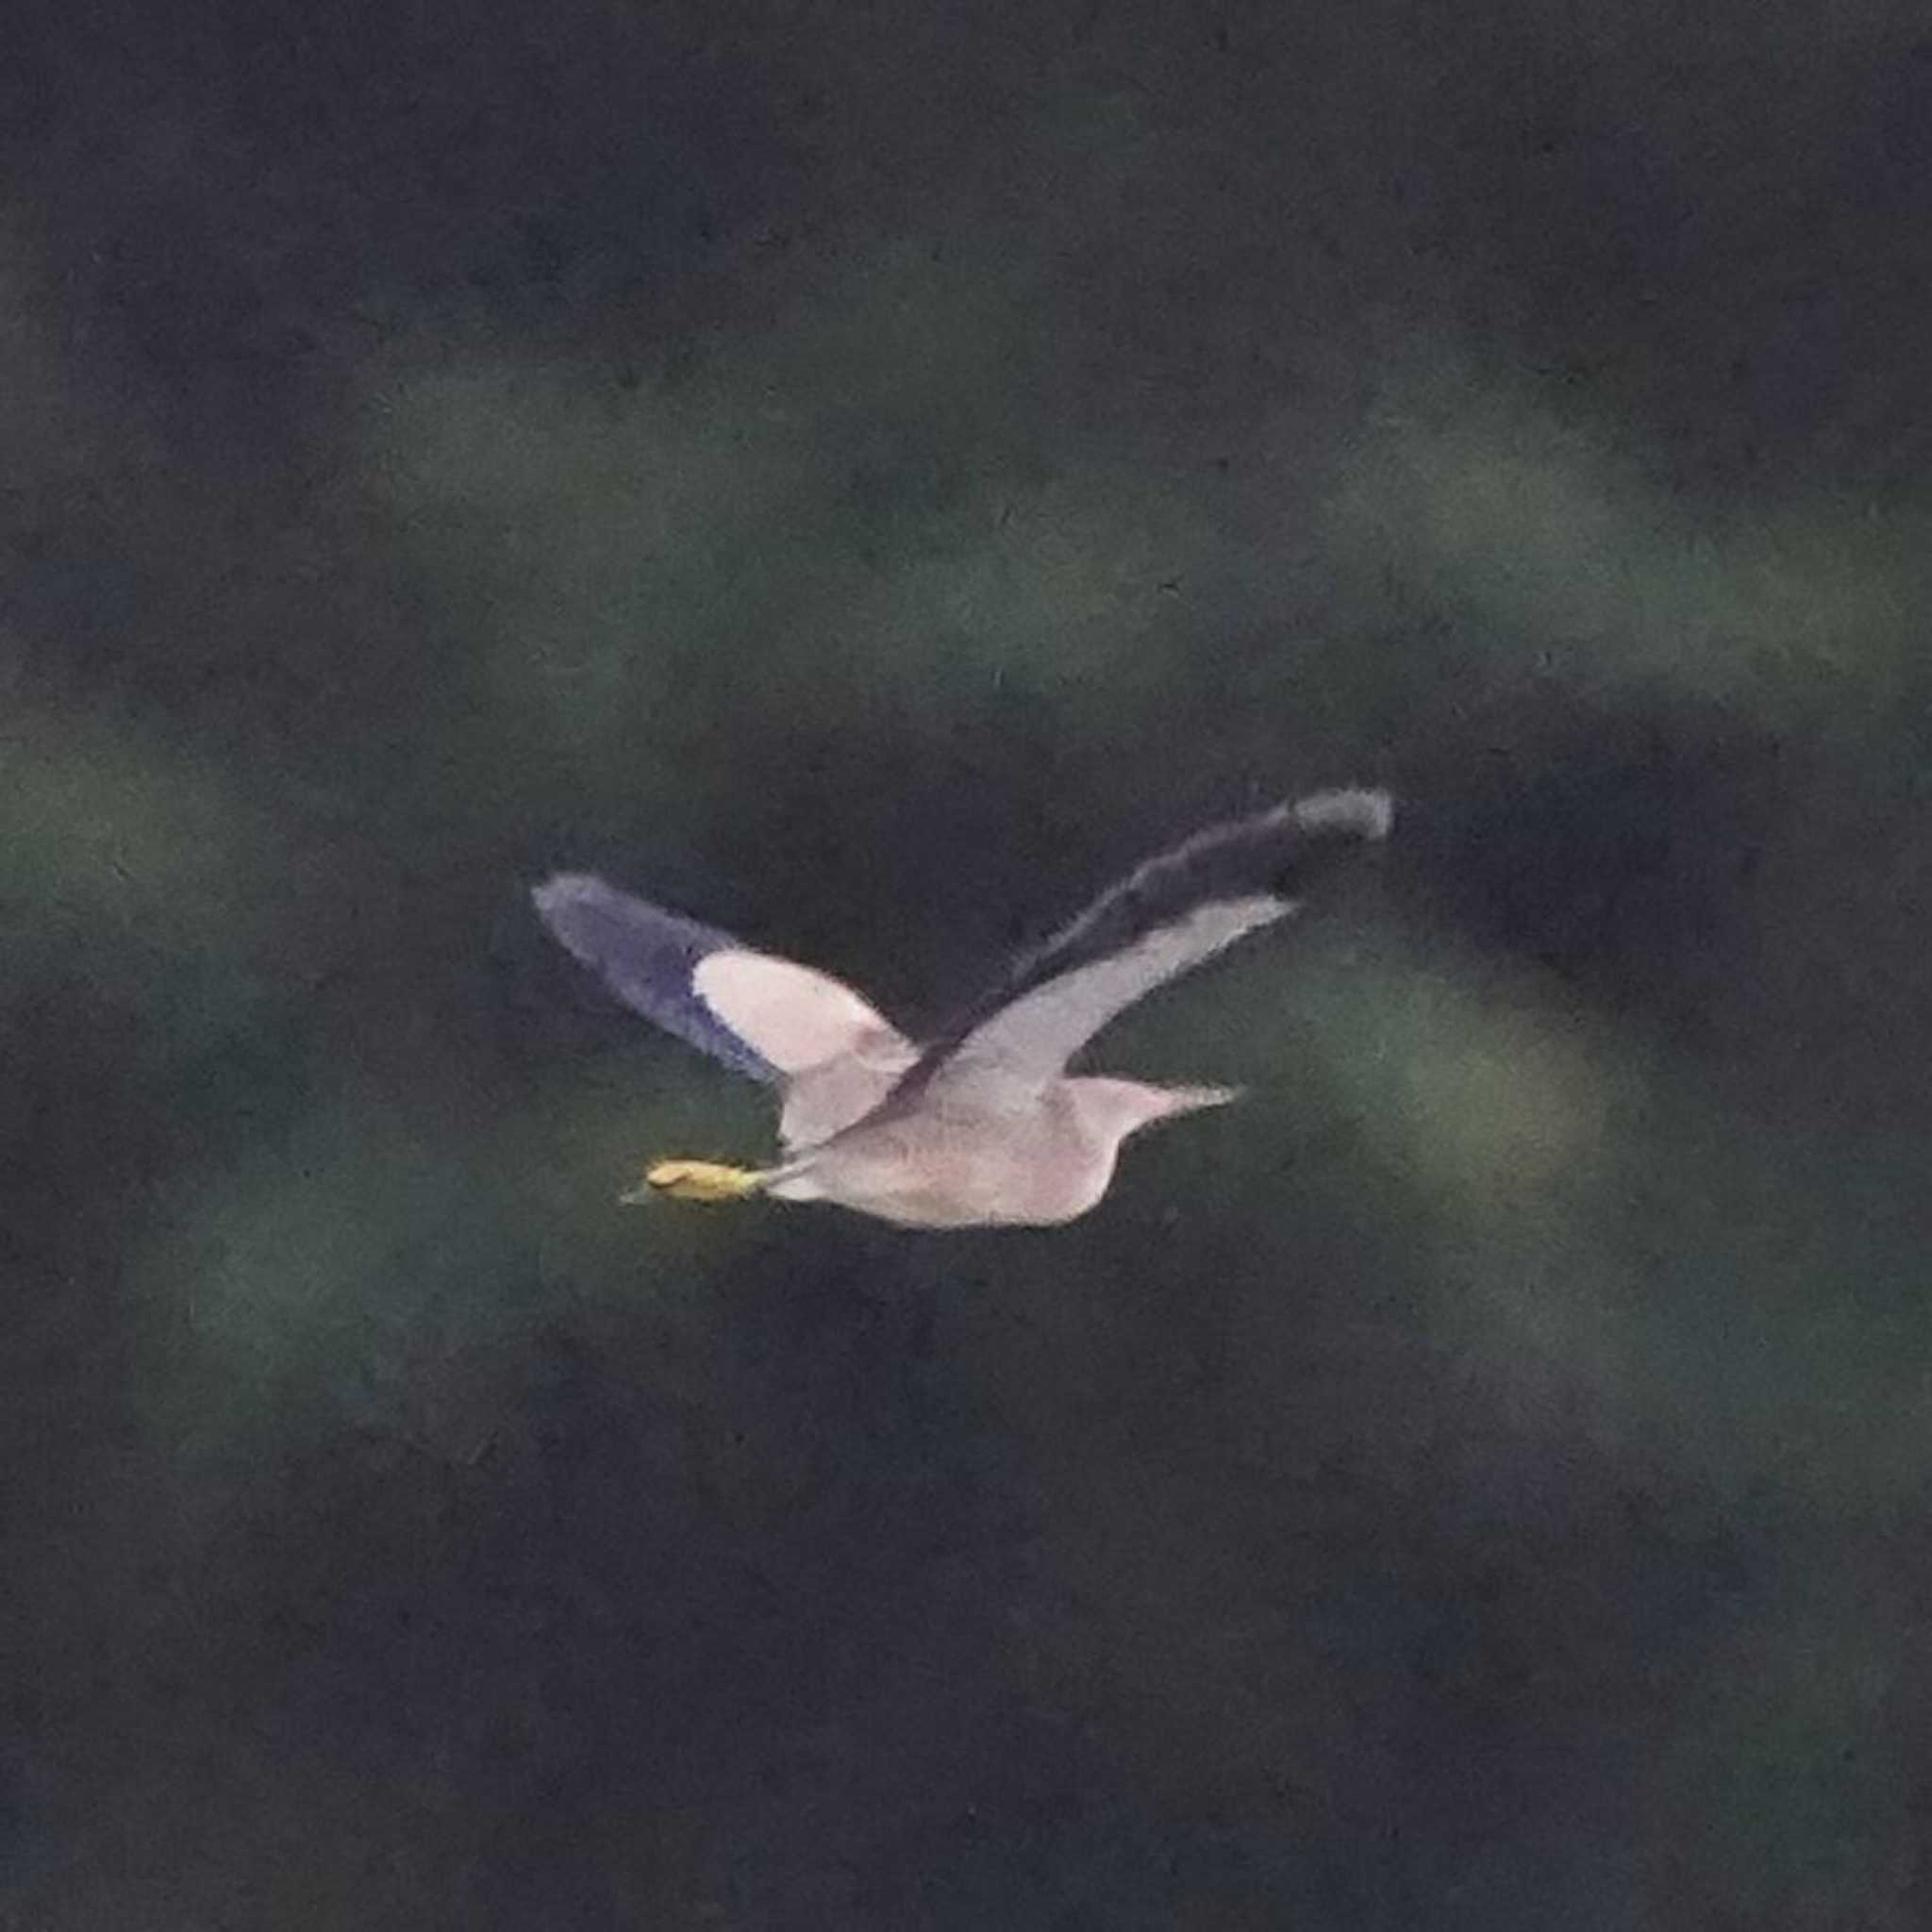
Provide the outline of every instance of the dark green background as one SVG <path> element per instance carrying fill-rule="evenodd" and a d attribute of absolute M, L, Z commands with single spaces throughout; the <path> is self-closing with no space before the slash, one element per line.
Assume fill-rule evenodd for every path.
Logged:
<path fill-rule="evenodd" d="M 1927 1095 L 1932 29 L 1898 7 L 1321 0 L 1315 6 L 341 4 L 13 0 L 0 32 L 0 1922 L 41 1932 L 349 1928 L 1409 1928 L 1899 1932 L 1932 1923 Z M 1406 818 L 1374 887 L 1134 1015 L 1099 1064 L 1251 1086 L 1247 1103 L 1133 1147 L 1114 1197 L 1070 1230 L 922 1238 L 825 1211 L 617 1209 L 650 1155 L 762 1156 L 762 1098 L 610 1008 L 541 937 L 524 895 L 553 866 L 594 869 L 854 977 L 911 1025 L 930 1024 L 1120 867 L 1207 819 L 1347 779 L 1391 784 Z"/>

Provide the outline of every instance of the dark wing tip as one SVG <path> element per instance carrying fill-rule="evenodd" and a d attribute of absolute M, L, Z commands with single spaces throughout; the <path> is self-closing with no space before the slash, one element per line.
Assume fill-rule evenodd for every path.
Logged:
<path fill-rule="evenodd" d="M 547 919 L 607 890 L 602 881 L 593 875 L 577 874 L 556 874 L 530 890 L 530 896 L 539 912 Z"/>
<path fill-rule="evenodd" d="M 738 946 L 728 934 L 623 891 L 591 874 L 558 874 L 531 889 L 530 898 L 544 927 L 575 958 L 592 970 L 624 1004 L 702 1051 L 755 1078 L 776 1079 L 778 1071 L 757 1048 L 725 1022 L 696 991 L 693 975 L 698 963 L 710 954 Z"/>
<path fill-rule="evenodd" d="M 625 898 L 594 874 L 557 874 L 531 889 L 530 897 L 540 918 L 552 936 L 580 959 L 593 962 L 601 927 L 622 907 Z"/>
<path fill-rule="evenodd" d="M 1344 788 L 1310 794 L 1283 808 L 1302 828 L 1311 831 L 1341 832 L 1370 840 L 1384 840 L 1393 827 L 1394 803 L 1390 791 L 1379 788 Z"/>

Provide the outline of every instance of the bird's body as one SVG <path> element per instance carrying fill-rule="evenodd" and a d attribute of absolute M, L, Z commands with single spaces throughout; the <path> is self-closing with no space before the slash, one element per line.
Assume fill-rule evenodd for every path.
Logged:
<path fill-rule="evenodd" d="M 808 1152 L 778 1172 L 764 1190 L 781 1200 L 863 1200 L 866 1212 L 901 1224 L 932 1228 L 1004 1224 L 1048 1225 L 1074 1220 L 1098 1203 L 1111 1181 L 1119 1148 L 1128 1134 L 1156 1119 L 1232 1100 L 1233 1090 L 1164 1088 L 1102 1076 L 1069 1076 L 1041 1086 L 1015 1083 L 1013 1091 L 953 1098 L 937 1105 L 863 1118 L 824 1144 L 823 1159 Z"/>
<path fill-rule="evenodd" d="M 1171 1087 L 1065 1072 L 1067 1060 L 1119 1010 L 1297 907 L 1303 891 L 1337 860 L 1388 832 L 1392 810 L 1384 792 L 1328 791 L 1202 834 L 1139 868 L 923 1049 L 913 1044 L 850 988 L 814 970 L 746 948 L 724 934 L 582 875 L 558 875 L 533 894 L 552 932 L 634 1008 L 732 1066 L 780 1087 L 783 1161 L 760 1171 L 686 1161 L 658 1162 L 646 1176 L 650 1188 L 688 1198 L 719 1200 L 763 1192 L 784 1201 L 830 1201 L 906 1226 L 1048 1225 L 1077 1219 L 1107 1193 L 1122 1142 L 1141 1126 L 1235 1098 L 1227 1088 Z"/>

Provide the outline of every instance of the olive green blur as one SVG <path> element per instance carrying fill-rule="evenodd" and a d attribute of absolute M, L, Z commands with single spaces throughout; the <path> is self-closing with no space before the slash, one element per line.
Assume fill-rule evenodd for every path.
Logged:
<path fill-rule="evenodd" d="M 1392 0 L 836 8 L 717 1 L 15 3 L 0 73 L 0 1924 L 46 1932 L 1850 1932 L 1924 1927 L 1932 1759 L 1932 45 L 1910 8 Z M 1110 1199 L 1069 1229 L 921 1237 L 829 1213 L 616 1203 L 657 1153 L 756 1164 L 771 1146 L 766 1099 L 603 998 L 539 928 L 527 890 L 558 868 L 593 872 L 859 984 L 908 1030 L 932 1026 L 1133 861 L 1210 821 L 1338 782 L 1388 785 L 1402 817 L 1363 890 L 1146 1004 L 1095 1044 L 1091 1068 L 1244 1086 L 1242 1103 L 1130 1145 Z"/>

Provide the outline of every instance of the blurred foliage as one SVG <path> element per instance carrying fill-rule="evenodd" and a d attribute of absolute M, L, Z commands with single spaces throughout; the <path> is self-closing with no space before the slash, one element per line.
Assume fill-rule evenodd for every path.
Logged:
<path fill-rule="evenodd" d="M 50 1931 L 213 1926 L 1916 1927 L 1924 1924 L 1932 1332 L 1921 1183 L 1932 1031 L 1924 288 L 1930 42 L 1898 8 L 1427 7 L 834 10 L 791 6 L 69 8 L 25 0 L 0 76 L 0 541 L 6 1114 L 0 1921 Z M 1136 1146 L 1104 1208 L 1067 1231 L 917 1238 L 827 1212 L 620 1210 L 614 1198 L 658 1153 L 752 1158 L 770 1133 L 764 1100 L 617 1012 L 537 932 L 525 892 L 551 866 L 591 868 L 857 979 L 917 1030 L 1141 853 L 1219 814 L 1353 777 L 1393 785 L 1404 819 L 1376 882 L 1122 1022 L 1100 1063 L 1248 1086 L 1244 1106 Z"/>

